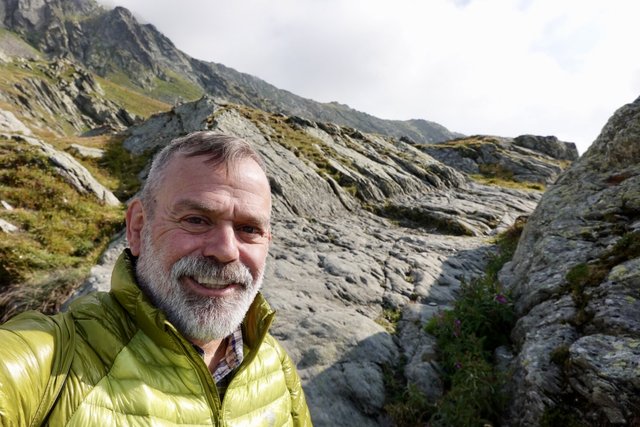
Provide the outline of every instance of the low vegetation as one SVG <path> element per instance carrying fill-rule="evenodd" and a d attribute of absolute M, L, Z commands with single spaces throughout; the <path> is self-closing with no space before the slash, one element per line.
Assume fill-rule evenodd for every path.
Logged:
<path fill-rule="evenodd" d="M 472 174 L 469 176 L 475 181 L 482 184 L 495 186 L 503 188 L 509 188 L 518 190 L 537 191 L 545 191 L 546 187 L 545 185 L 541 183 L 516 181 L 512 179 L 507 179 L 494 175 Z"/>
<path fill-rule="evenodd" d="M 115 87 L 109 87 L 119 96 L 117 92 L 126 95 L 126 88 L 138 94 L 144 93 L 147 96 L 153 98 L 161 103 L 173 104 L 177 101 L 187 102 L 199 99 L 204 93 L 202 88 L 169 70 L 164 70 L 166 76 L 164 80 L 156 77 L 154 77 L 152 82 L 148 86 L 143 89 L 133 82 L 127 75 L 122 72 L 116 72 L 107 74 L 104 79 L 100 80 L 100 83 L 108 81 L 115 85 Z M 133 107 L 131 111 L 135 112 L 137 108 Z"/>
<path fill-rule="evenodd" d="M 154 98 L 144 94 L 138 89 L 123 85 L 117 84 L 107 79 L 96 76 L 96 80 L 100 85 L 108 98 L 124 108 L 130 113 L 145 118 L 150 116 L 155 113 L 170 110 L 171 104 Z"/>
<path fill-rule="evenodd" d="M 498 371 L 494 365 L 493 356 L 496 348 L 510 343 L 509 335 L 515 321 L 515 316 L 509 295 L 503 290 L 497 278 L 497 274 L 505 263 L 511 260 L 525 221 L 519 221 L 496 240 L 498 251 L 490 260 L 482 277 L 464 284 L 453 308 L 443 312 L 431 319 L 424 329 L 436 337 L 446 394 L 437 402 L 430 404 L 418 390 L 408 385 L 393 389 L 394 383 L 389 379 L 388 384 L 392 387 L 389 402 L 385 407 L 389 415 L 398 426 L 430 425 L 435 426 L 470 426 L 495 425 L 506 399 L 503 393 L 504 374 Z"/>
<path fill-rule="evenodd" d="M 92 196 L 80 194 L 59 177 L 48 160 L 34 148 L 24 145 L 17 147 L 15 142 L 1 140 L 0 145 L 0 192 L 4 201 L 10 204 L 14 209 L 0 211 L 0 218 L 18 227 L 20 231 L 10 234 L 0 233 L 0 320 L 4 321 L 16 313 L 29 309 L 38 309 L 44 312 L 55 312 L 66 297 L 81 281 L 114 234 L 123 224 L 123 209 L 106 206 Z"/>
<path fill-rule="evenodd" d="M 428 425 L 429 420 L 435 409 L 435 405 L 427 399 L 423 393 L 413 384 L 407 384 L 403 372 L 407 360 L 401 359 L 396 366 L 383 366 L 383 377 L 386 390 L 387 401 L 384 408 L 387 415 L 396 427 L 411 427 Z"/>
<path fill-rule="evenodd" d="M 396 332 L 398 323 L 402 316 L 400 309 L 390 308 L 384 308 L 380 316 L 376 319 L 376 323 L 385 328 L 390 334 L 394 334 Z"/>
<path fill-rule="evenodd" d="M 524 190 L 528 190 L 545 191 L 545 185 L 537 182 L 529 182 L 516 180 L 511 170 L 497 163 L 484 163 L 479 165 L 479 174 L 471 174 L 471 178 L 480 183 L 497 186 L 505 188 L 510 188 Z"/>
<path fill-rule="evenodd" d="M 38 150 L 28 145 L 0 138 L 0 195 L 9 208 L 0 209 L 0 219 L 18 227 L 19 231 L 12 233 L 0 233 L 0 322 L 26 309 L 37 309 L 46 313 L 56 312 L 60 305 L 83 280 L 112 237 L 123 225 L 123 209 L 106 206 L 94 196 L 80 193 L 62 179 L 48 159 Z M 73 143 L 103 150 L 105 155 L 100 159 L 88 159 L 80 160 L 95 178 L 113 192 L 121 201 L 125 201 L 137 191 L 140 185 L 138 174 L 148 162 L 149 155 L 134 156 L 122 147 L 123 137 L 111 134 L 91 137 L 72 136 L 79 131 L 71 124 L 73 117 L 63 116 L 61 111 L 46 109 L 38 103 L 26 98 L 20 86 L 28 90 L 42 82 L 55 87 L 73 82 L 82 68 L 68 61 L 20 60 L 0 64 L 0 89 L 6 96 L 0 107 L 7 111 L 12 111 L 30 127 L 36 137 L 50 144 L 59 151 L 67 151 Z M 104 93 L 104 98 L 124 107 L 131 113 L 143 117 L 170 108 L 169 104 L 154 99 L 138 90 L 95 76 Z M 174 84 L 177 93 L 185 88 L 181 82 L 171 80 Z M 26 117 L 20 113 L 26 104 L 31 112 Z M 185 91 L 188 95 L 200 96 L 193 91 Z M 0 31 L 0 37 L 7 36 Z"/>
<path fill-rule="evenodd" d="M 587 263 L 580 263 L 570 269 L 566 276 L 567 287 L 577 308 L 576 313 L 572 322 L 575 326 L 580 328 L 590 321 L 593 316 L 587 309 L 589 298 L 589 288 L 597 286 L 605 280 L 612 268 L 628 260 L 640 257 L 640 231 L 632 231 L 626 233 L 618 240 L 614 246 L 593 262 Z"/>

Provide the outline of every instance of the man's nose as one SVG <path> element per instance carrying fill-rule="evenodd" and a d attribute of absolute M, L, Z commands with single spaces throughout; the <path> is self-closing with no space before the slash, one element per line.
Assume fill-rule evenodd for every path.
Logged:
<path fill-rule="evenodd" d="M 217 226 L 206 235 L 203 250 L 203 255 L 207 257 L 211 257 L 220 263 L 228 263 L 237 260 L 239 256 L 239 252 L 237 242 L 235 230 L 231 225 L 221 224 Z"/>

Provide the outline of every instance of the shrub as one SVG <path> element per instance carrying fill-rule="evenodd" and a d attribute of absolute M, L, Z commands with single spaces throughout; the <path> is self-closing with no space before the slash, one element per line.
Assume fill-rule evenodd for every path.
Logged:
<path fill-rule="evenodd" d="M 498 273 L 502 267 L 513 255 L 525 221 L 520 219 L 512 228 L 501 234 L 497 240 L 498 252 L 489 261 L 483 276 L 461 286 L 460 294 L 451 310 L 444 311 L 431 319 L 425 327 L 427 331 L 436 337 L 445 383 L 446 391 L 442 399 L 436 404 L 436 408 L 430 420 L 431 425 L 446 426 L 478 426 L 495 422 L 506 399 L 502 392 L 504 377 L 492 366 L 492 356 L 496 347 L 510 343 L 509 336 L 515 321 L 514 309 L 508 294 L 502 288 L 497 278 Z"/>
<path fill-rule="evenodd" d="M 413 427 L 421 425 L 427 425 L 429 418 L 433 411 L 433 406 L 419 389 L 413 384 L 409 384 L 394 401 L 385 405 L 385 410 L 388 416 L 394 421 L 394 425 L 398 427 Z"/>

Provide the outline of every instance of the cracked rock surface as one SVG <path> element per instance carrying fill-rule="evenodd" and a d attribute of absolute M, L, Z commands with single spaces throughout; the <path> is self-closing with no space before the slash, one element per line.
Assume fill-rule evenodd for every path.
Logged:
<path fill-rule="evenodd" d="M 124 145 L 133 152 L 154 151 L 177 136 L 205 128 L 239 136 L 254 144 L 266 160 L 273 197 L 273 239 L 262 291 L 278 314 L 271 332 L 282 342 L 298 366 L 316 426 L 370 426 L 388 424 L 383 407 L 387 396 L 384 371 L 406 360 L 401 374 L 433 400 L 442 394 L 433 339 L 422 330 L 423 323 L 440 310 L 448 307 L 455 299 L 460 283 L 482 273 L 487 260 L 494 250 L 490 237 L 513 223 L 516 217 L 530 213 L 540 198 L 540 192 L 509 190 L 473 184 L 466 176 L 403 142 L 329 124 L 278 115 L 263 115 L 207 98 L 184 104 L 132 128 Z M 108 290 L 107 276 L 114 257 L 107 254 L 84 288 Z M 385 309 L 401 315 L 392 332 L 384 319 Z M 120 238 L 111 252 L 118 253 L 125 244 Z"/>
<path fill-rule="evenodd" d="M 640 152 L 640 99 L 619 109 L 609 121 L 590 149 L 547 191 L 526 226 L 513 260 L 501 272 L 500 279 L 512 289 L 520 318 L 512 334 L 520 350 L 514 364 L 513 395 L 510 412 L 510 425 L 537 425 L 544 419 L 559 413 L 570 414 L 580 425 L 636 425 L 640 420 Z"/>

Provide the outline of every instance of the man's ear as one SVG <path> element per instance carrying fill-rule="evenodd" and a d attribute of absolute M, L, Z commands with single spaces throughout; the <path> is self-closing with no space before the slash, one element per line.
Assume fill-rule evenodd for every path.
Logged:
<path fill-rule="evenodd" d="M 140 256 L 141 234 L 145 220 L 143 207 L 141 202 L 139 199 L 135 199 L 128 205 L 126 216 L 126 230 L 127 238 L 131 252 L 135 256 Z"/>

